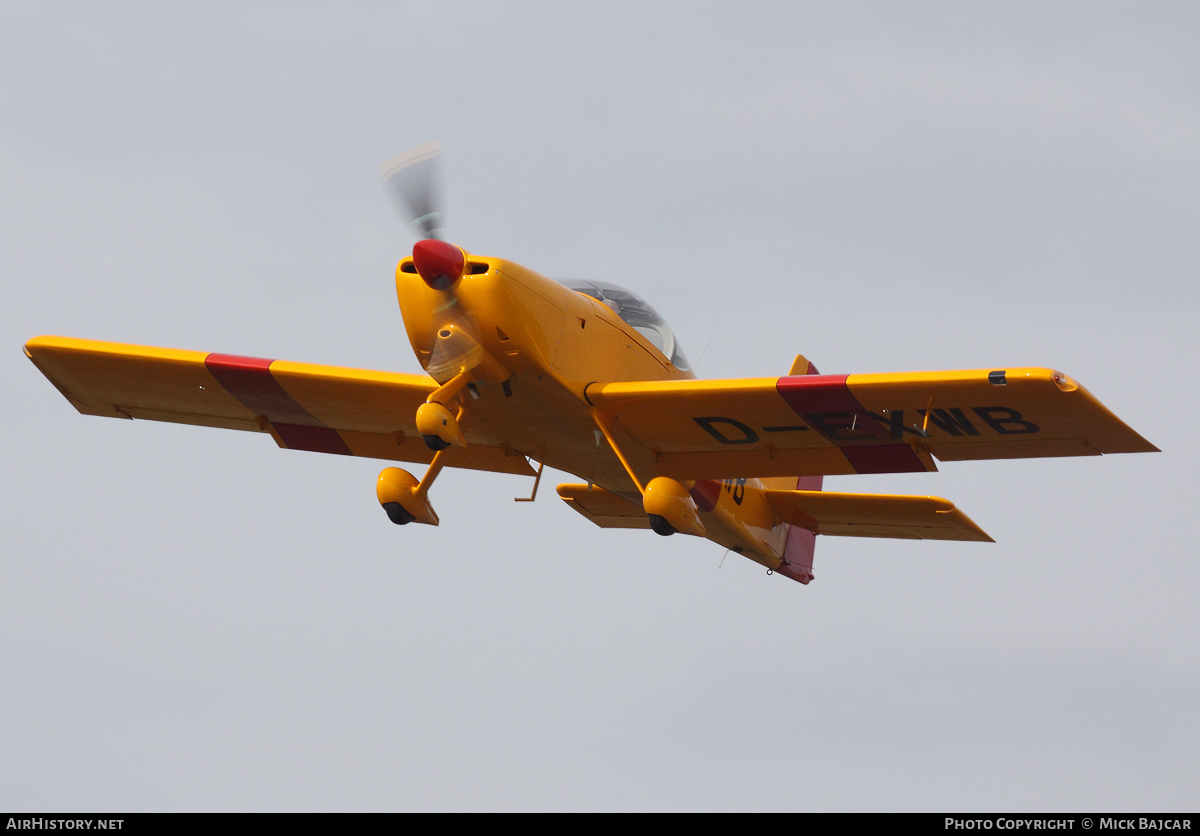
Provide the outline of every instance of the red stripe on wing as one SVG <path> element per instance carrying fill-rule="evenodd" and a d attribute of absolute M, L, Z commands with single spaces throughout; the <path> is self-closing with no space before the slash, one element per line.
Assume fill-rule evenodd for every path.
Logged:
<path fill-rule="evenodd" d="M 844 446 L 841 450 L 858 474 L 884 473 L 926 472 L 926 468 L 908 444 L 898 443 L 873 446 Z"/>
<path fill-rule="evenodd" d="M 211 374 L 228 392 L 256 415 L 266 418 L 289 449 L 353 455 L 337 432 L 313 416 L 287 393 L 268 371 L 273 360 L 269 359 L 212 353 L 206 357 L 205 364 Z"/>
<path fill-rule="evenodd" d="M 912 449 L 906 443 L 891 441 L 889 429 L 871 416 L 852 394 L 846 383 L 848 375 L 806 375 L 781 377 L 777 382 L 777 390 L 786 403 L 816 430 L 838 446 L 857 473 L 926 472 L 925 467 Z"/>
<path fill-rule="evenodd" d="M 310 426 L 295 424 L 271 422 L 274 428 L 289 449 L 291 449 L 347 455 L 353 455 L 336 430 L 325 426 Z"/>

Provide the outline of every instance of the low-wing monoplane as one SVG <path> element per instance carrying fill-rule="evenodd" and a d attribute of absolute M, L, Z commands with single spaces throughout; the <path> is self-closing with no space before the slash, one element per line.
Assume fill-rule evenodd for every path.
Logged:
<path fill-rule="evenodd" d="M 533 497 L 546 464 L 583 480 L 556 488 L 565 503 L 601 528 L 637 528 L 705 537 L 804 584 L 811 580 L 816 535 L 983 541 L 992 539 L 950 501 L 935 497 L 822 492 L 823 475 L 935 471 L 935 462 L 1156 451 L 1071 377 L 1046 368 L 1004 368 L 916 373 L 825 375 L 801 355 L 782 377 L 723 380 L 698 380 L 670 327 L 650 305 L 631 291 L 602 281 L 555 281 L 510 261 L 473 254 L 442 240 L 432 177 L 438 146 L 416 148 L 385 166 L 384 177 L 423 236 L 396 268 L 396 291 L 408 338 L 426 375 L 352 369 L 258 358 L 52 337 L 30 339 L 24 352 L 81 414 L 153 420 L 268 433 L 279 447 L 429 465 L 420 479 L 398 467 L 386 467 L 377 478 L 377 496 L 391 522 L 438 525 L 429 491 L 444 466 L 535 476 Z"/>

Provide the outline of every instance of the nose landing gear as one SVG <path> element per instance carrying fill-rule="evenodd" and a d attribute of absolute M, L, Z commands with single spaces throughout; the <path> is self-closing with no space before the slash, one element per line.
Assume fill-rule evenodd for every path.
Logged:
<path fill-rule="evenodd" d="M 424 476 L 419 482 L 411 473 L 396 467 L 385 468 L 379 475 L 377 482 L 377 497 L 392 523 L 403 525 L 414 522 L 438 526 L 439 520 L 428 499 L 428 492 L 444 465 L 444 458 L 450 447 L 466 447 L 467 443 L 460 424 L 466 409 L 459 403 L 455 413 L 449 405 L 471 381 L 474 369 L 463 368 L 460 372 L 428 396 L 427 401 L 417 409 L 416 425 L 426 444 L 435 454 Z"/>

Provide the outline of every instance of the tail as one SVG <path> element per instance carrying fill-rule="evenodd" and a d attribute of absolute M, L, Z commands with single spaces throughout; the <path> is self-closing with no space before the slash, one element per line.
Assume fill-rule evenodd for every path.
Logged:
<path fill-rule="evenodd" d="M 808 584 L 813 578 L 812 569 L 816 535 L 811 531 L 796 525 L 789 525 L 781 564 L 776 571 L 803 584 Z M 789 374 L 794 375 L 819 374 L 815 366 L 802 355 L 798 355 L 795 359 Z M 823 476 L 818 476 L 798 477 L 794 490 L 817 491 L 822 490 Z"/>
<path fill-rule="evenodd" d="M 778 490 L 769 479 L 763 496 L 788 527 L 781 564 L 776 571 L 805 585 L 813 579 L 812 568 L 816 534 L 845 536 L 994 542 L 987 534 L 951 502 L 938 497 L 821 493 L 823 476 L 798 477 L 794 490 Z M 791 374 L 817 374 L 816 368 L 802 356 L 797 356 Z"/>

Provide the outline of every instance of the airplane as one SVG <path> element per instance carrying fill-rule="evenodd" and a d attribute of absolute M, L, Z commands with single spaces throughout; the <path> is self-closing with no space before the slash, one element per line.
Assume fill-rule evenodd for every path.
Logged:
<path fill-rule="evenodd" d="M 822 374 L 801 354 L 783 377 L 699 380 L 667 322 L 638 295 L 606 281 L 553 280 L 508 260 L 475 254 L 443 240 L 433 176 L 441 145 L 431 142 L 386 163 L 382 177 L 422 237 L 396 266 L 396 292 L 407 335 L 425 375 L 324 366 L 279 360 L 45 336 L 28 340 L 23 352 L 81 414 L 218 427 L 269 434 L 278 447 L 428 465 L 421 478 L 391 465 L 377 476 L 377 498 L 392 523 L 439 525 L 429 491 L 445 466 L 533 476 L 532 502 L 546 464 L 583 480 L 556 487 L 566 504 L 600 528 L 643 529 L 705 538 L 804 585 L 811 581 L 817 535 L 993 542 L 986 533 L 950 501 L 936 497 L 823 492 L 826 474 L 936 472 L 937 462 L 1158 451 L 1072 378 L 1049 368 L 1008 368 L 880 374 Z"/>

